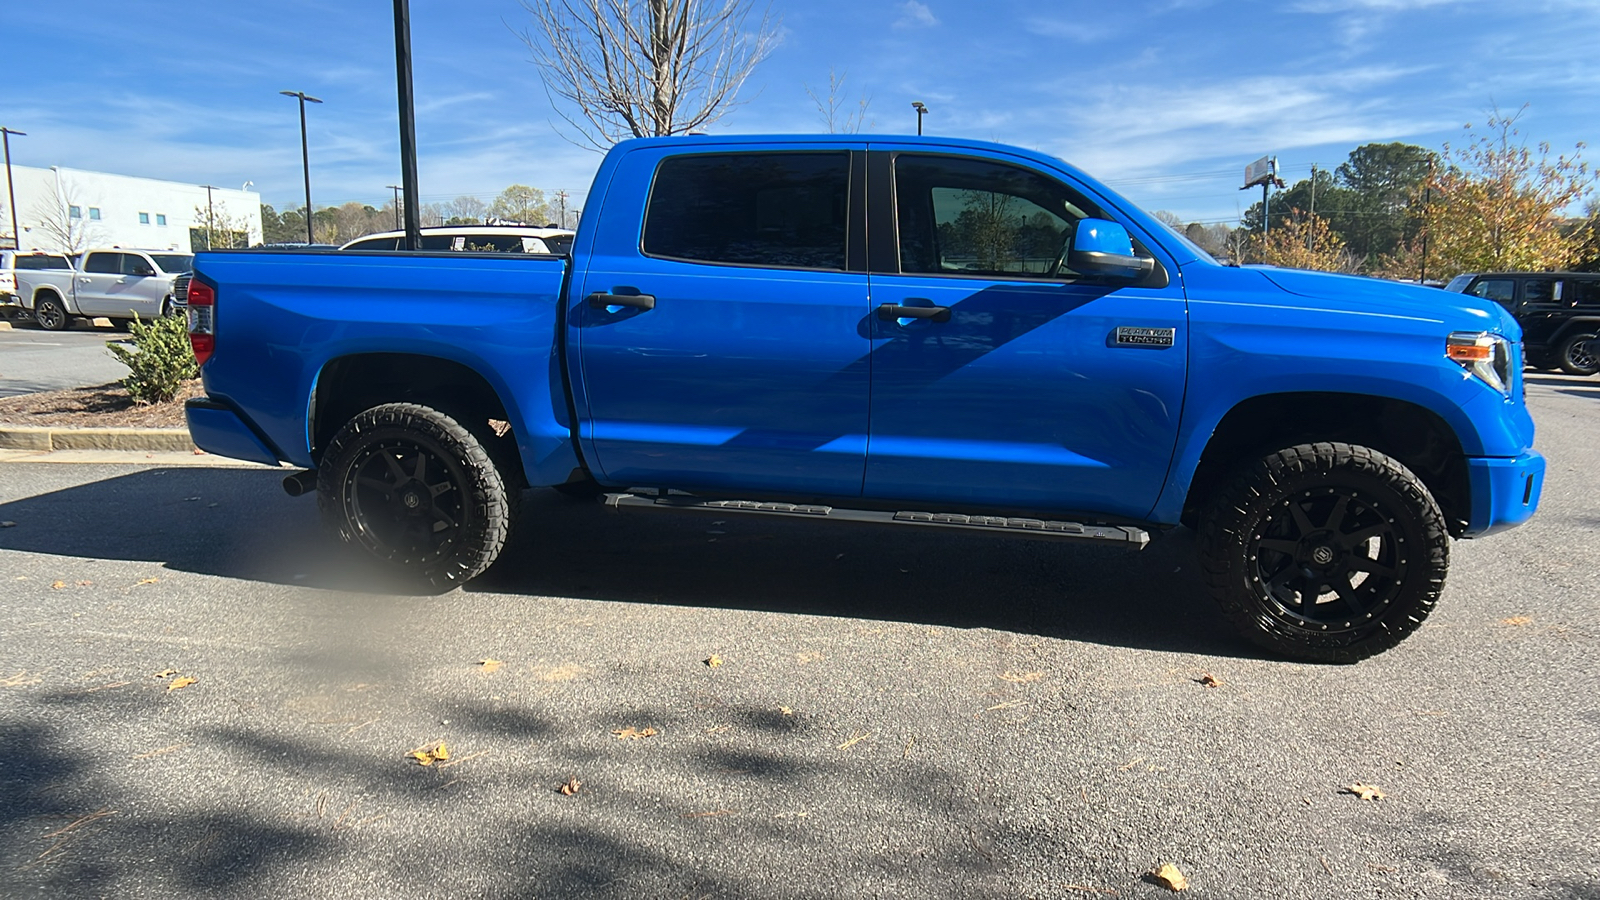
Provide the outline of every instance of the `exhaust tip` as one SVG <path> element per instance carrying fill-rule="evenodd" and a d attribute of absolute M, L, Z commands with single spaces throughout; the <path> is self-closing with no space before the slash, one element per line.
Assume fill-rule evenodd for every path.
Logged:
<path fill-rule="evenodd" d="M 297 497 L 316 490 L 316 474 L 315 470 L 305 470 L 285 476 L 281 484 L 288 496 Z"/>

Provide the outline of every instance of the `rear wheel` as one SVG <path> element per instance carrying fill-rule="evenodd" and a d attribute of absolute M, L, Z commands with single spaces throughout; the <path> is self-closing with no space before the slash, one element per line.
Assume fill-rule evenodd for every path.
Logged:
<path fill-rule="evenodd" d="M 479 439 L 453 418 L 434 409 L 414 404 L 394 403 L 371 408 L 349 421 L 329 443 L 318 471 L 318 501 L 323 516 L 342 541 L 386 569 L 427 587 L 445 590 L 462 584 L 489 568 L 503 547 L 510 528 L 511 506 L 503 478 Z"/>
<path fill-rule="evenodd" d="M 1442 512 L 1421 480 L 1399 462 L 1370 448 L 1340 443 L 1299 445 L 1271 454 L 1250 467 L 1213 501 L 1200 531 L 1199 542 L 1207 585 L 1226 615 L 1252 641 L 1283 656 L 1312 662 L 1352 663 L 1393 647 L 1419 627 L 1438 601 L 1448 567 L 1449 540 Z"/>
<path fill-rule="evenodd" d="M 1559 367 L 1568 374 L 1582 376 L 1590 376 L 1600 372 L 1600 341 L 1594 333 L 1582 333 L 1568 337 L 1562 342 L 1558 355 Z"/>
<path fill-rule="evenodd" d="M 34 315 L 36 323 L 42 328 L 48 331 L 62 331 L 70 325 L 70 318 L 59 299 L 52 295 L 36 297 Z"/>

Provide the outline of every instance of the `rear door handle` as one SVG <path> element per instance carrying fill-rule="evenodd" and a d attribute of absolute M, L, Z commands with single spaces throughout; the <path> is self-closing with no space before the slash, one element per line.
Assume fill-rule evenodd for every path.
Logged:
<path fill-rule="evenodd" d="M 883 303 L 878 308 L 878 317 L 885 321 L 892 321 L 903 318 L 925 319 L 937 322 L 946 322 L 950 320 L 951 315 L 949 307 L 936 306 L 907 306 L 889 303 Z"/>
<path fill-rule="evenodd" d="M 592 308 L 603 309 L 613 306 L 622 306 L 645 310 L 651 310 L 655 308 L 656 299 L 654 295 L 646 294 L 620 294 L 597 292 L 588 296 L 587 301 Z"/>

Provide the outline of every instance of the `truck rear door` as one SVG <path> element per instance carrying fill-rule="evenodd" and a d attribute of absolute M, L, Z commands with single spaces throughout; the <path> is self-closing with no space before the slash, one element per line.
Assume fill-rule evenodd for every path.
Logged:
<path fill-rule="evenodd" d="M 860 494 L 865 458 L 869 383 L 863 187 L 864 144 L 855 147 L 792 145 L 717 145 L 709 140 L 686 155 L 682 145 L 643 145 L 619 158 L 585 271 L 576 273 L 569 309 L 569 346 L 577 347 L 582 376 L 575 380 L 585 455 L 606 483 L 844 496 Z"/>

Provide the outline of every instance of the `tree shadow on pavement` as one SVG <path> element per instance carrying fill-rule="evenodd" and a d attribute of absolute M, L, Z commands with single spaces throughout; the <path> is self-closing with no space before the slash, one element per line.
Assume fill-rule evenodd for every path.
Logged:
<path fill-rule="evenodd" d="M 617 512 L 595 503 L 575 502 L 546 489 L 525 492 L 522 519 L 495 567 L 466 587 L 467 591 L 860 618 L 969 628 L 980 627 L 1133 648 L 1251 657 L 1260 656 L 1222 621 L 1198 577 L 1191 532 L 1179 528 L 1138 552 L 1087 544 L 1067 544 L 895 527 L 824 524 L 760 517 L 716 516 L 700 513 Z M 279 487 L 280 472 L 238 469 L 153 469 L 0 504 L 0 518 L 19 523 L 0 532 L 0 548 L 79 557 L 152 561 L 182 571 L 269 583 L 372 592 L 373 580 L 343 558 L 320 526 L 312 499 L 287 497 Z"/>

